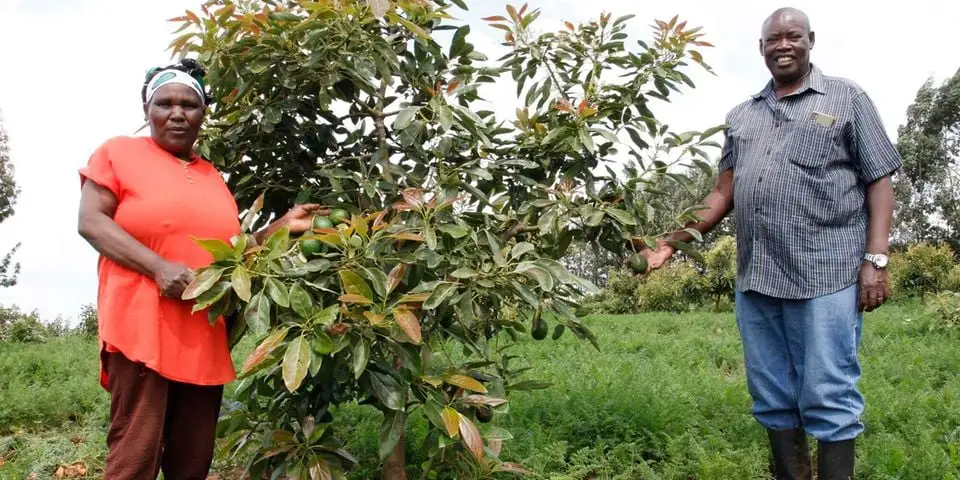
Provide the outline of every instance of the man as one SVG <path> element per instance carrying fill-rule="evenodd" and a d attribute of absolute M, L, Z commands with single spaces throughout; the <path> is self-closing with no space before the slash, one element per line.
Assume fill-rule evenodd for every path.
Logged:
<path fill-rule="evenodd" d="M 767 429 L 773 457 L 771 468 L 777 479 L 811 479 L 812 468 L 806 433 L 818 439 L 819 480 L 853 479 L 856 439 L 862 432 L 863 398 L 856 387 L 861 373 L 857 355 L 862 325 L 862 311 L 874 310 L 889 297 L 886 253 L 894 200 L 889 176 L 901 167 L 901 160 L 884 131 L 872 101 L 853 81 L 825 75 L 808 60 L 816 39 L 806 15 L 794 8 L 777 9 L 763 24 L 759 47 L 773 78 L 763 90 L 730 111 L 717 184 L 703 202 L 702 221 L 688 226 L 706 234 L 735 207 L 737 249 L 736 315 L 744 350 L 748 389 L 753 400 L 753 415 Z M 662 239 L 655 250 L 645 252 L 651 268 L 661 267 L 674 253 L 671 241 L 693 241 L 689 233 L 678 231 Z"/>

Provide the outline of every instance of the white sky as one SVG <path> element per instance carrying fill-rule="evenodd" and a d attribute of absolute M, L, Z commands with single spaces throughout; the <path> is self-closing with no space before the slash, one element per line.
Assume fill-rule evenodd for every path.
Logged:
<path fill-rule="evenodd" d="M 76 316 L 82 304 L 96 301 L 96 254 L 75 231 L 80 182 L 77 171 L 101 142 L 115 135 L 131 135 L 142 123 L 139 91 L 146 68 L 169 62 L 168 46 L 173 28 L 165 19 L 182 14 L 184 8 L 197 8 L 202 0 L 0 0 L 0 105 L 22 194 L 13 217 L 0 225 L 0 254 L 20 240 L 24 243 L 16 258 L 23 264 L 19 285 L 0 291 L 0 305 L 18 304 L 25 310 L 37 309 L 45 319 Z M 631 38 L 648 38 L 652 19 L 668 19 L 676 13 L 690 25 L 701 25 L 714 48 L 705 50 L 706 61 L 716 70 L 716 77 L 691 69 L 697 88 L 653 110 L 676 131 L 703 129 L 722 122 L 726 111 L 765 85 L 769 75 L 756 48 L 762 19 L 779 6 L 794 6 L 807 12 L 819 39 L 811 57 L 827 74 L 848 77 L 860 84 L 874 98 L 889 133 L 894 136 L 916 91 L 930 75 L 940 81 L 960 67 L 954 23 L 960 16 L 960 2 L 928 0 L 889 3 L 885 8 L 866 0 L 798 0 L 792 4 L 742 0 L 682 0 L 654 2 L 619 0 L 564 1 L 535 0 L 530 7 L 542 9 L 539 29 L 561 27 L 560 20 L 589 21 L 605 10 L 617 16 L 632 13 Z M 482 38 L 499 39 L 497 32 L 477 21 L 479 17 L 503 13 L 503 0 L 467 0 L 471 13 L 454 12 L 472 25 L 471 41 L 493 57 L 494 47 L 483 46 Z"/>

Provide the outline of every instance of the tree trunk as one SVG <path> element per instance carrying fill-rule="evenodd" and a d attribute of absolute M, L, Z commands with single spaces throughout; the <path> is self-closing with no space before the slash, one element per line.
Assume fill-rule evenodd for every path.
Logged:
<path fill-rule="evenodd" d="M 401 435 L 400 439 L 394 449 L 385 461 L 383 470 L 384 480 L 407 480 L 406 469 L 405 442 L 405 435 Z"/>

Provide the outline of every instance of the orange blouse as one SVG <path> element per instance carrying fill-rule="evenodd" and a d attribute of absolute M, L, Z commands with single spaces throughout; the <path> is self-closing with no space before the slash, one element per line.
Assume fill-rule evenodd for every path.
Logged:
<path fill-rule="evenodd" d="M 118 201 L 114 221 L 129 234 L 162 257 L 194 269 L 209 265 L 213 257 L 194 242 L 194 238 L 214 238 L 226 241 L 240 232 L 239 215 L 236 203 L 218 171 L 208 162 L 196 156 L 196 162 L 185 165 L 147 137 L 117 137 L 107 141 L 94 152 L 85 168 L 80 169 L 81 184 L 88 179 L 113 192 Z M 140 362 L 169 380 L 199 385 L 222 385 L 236 378 L 227 340 L 225 324 L 222 317 L 212 326 L 208 323 L 206 310 L 191 314 L 193 303 L 162 297 L 153 279 L 122 266 L 101 255 L 98 264 L 99 289 L 98 294 L 99 337 L 106 351 L 118 351 L 132 361 Z M 101 384 L 107 389 L 107 374 L 101 366 Z"/>

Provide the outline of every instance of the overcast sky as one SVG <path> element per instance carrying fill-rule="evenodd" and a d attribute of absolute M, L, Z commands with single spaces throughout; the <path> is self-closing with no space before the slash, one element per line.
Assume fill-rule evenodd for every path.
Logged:
<path fill-rule="evenodd" d="M 17 304 L 27 310 L 37 309 L 45 319 L 76 316 L 82 304 L 96 301 L 96 253 L 75 233 L 80 181 L 77 172 L 98 145 L 112 136 L 133 134 L 143 120 L 138 96 L 146 68 L 169 61 L 168 45 L 173 27 L 164 20 L 198 6 L 202 0 L 0 0 L 0 105 L 22 194 L 14 217 L 0 225 L 0 254 L 20 240 L 24 244 L 16 258 L 23 264 L 19 285 L 0 291 L 0 304 Z M 809 13 L 818 41 L 811 57 L 827 74 L 847 77 L 859 83 L 874 100 L 892 138 L 918 88 L 931 75 L 940 81 L 960 67 L 955 30 L 960 13 L 960 2 L 928 0 L 898 1 L 881 8 L 874 0 L 798 0 L 792 4 L 739 0 L 682 0 L 651 2 L 621 0 L 566 1 L 536 0 L 530 6 L 542 10 L 539 29 L 560 28 L 562 20 L 576 22 L 595 19 L 601 11 L 638 15 L 631 23 L 631 38 L 648 38 L 651 19 L 668 19 L 677 13 L 691 25 L 702 25 L 709 41 L 717 46 L 704 52 L 717 77 L 693 70 L 697 88 L 654 111 L 677 131 L 703 129 L 722 122 L 726 111 L 763 87 L 769 76 L 756 49 L 761 21 L 779 6 L 795 6 Z M 501 38 L 476 18 L 502 13 L 505 3 L 500 0 L 467 0 L 472 12 L 455 12 L 473 25 L 471 37 L 480 51 L 493 51 L 480 40 Z"/>

